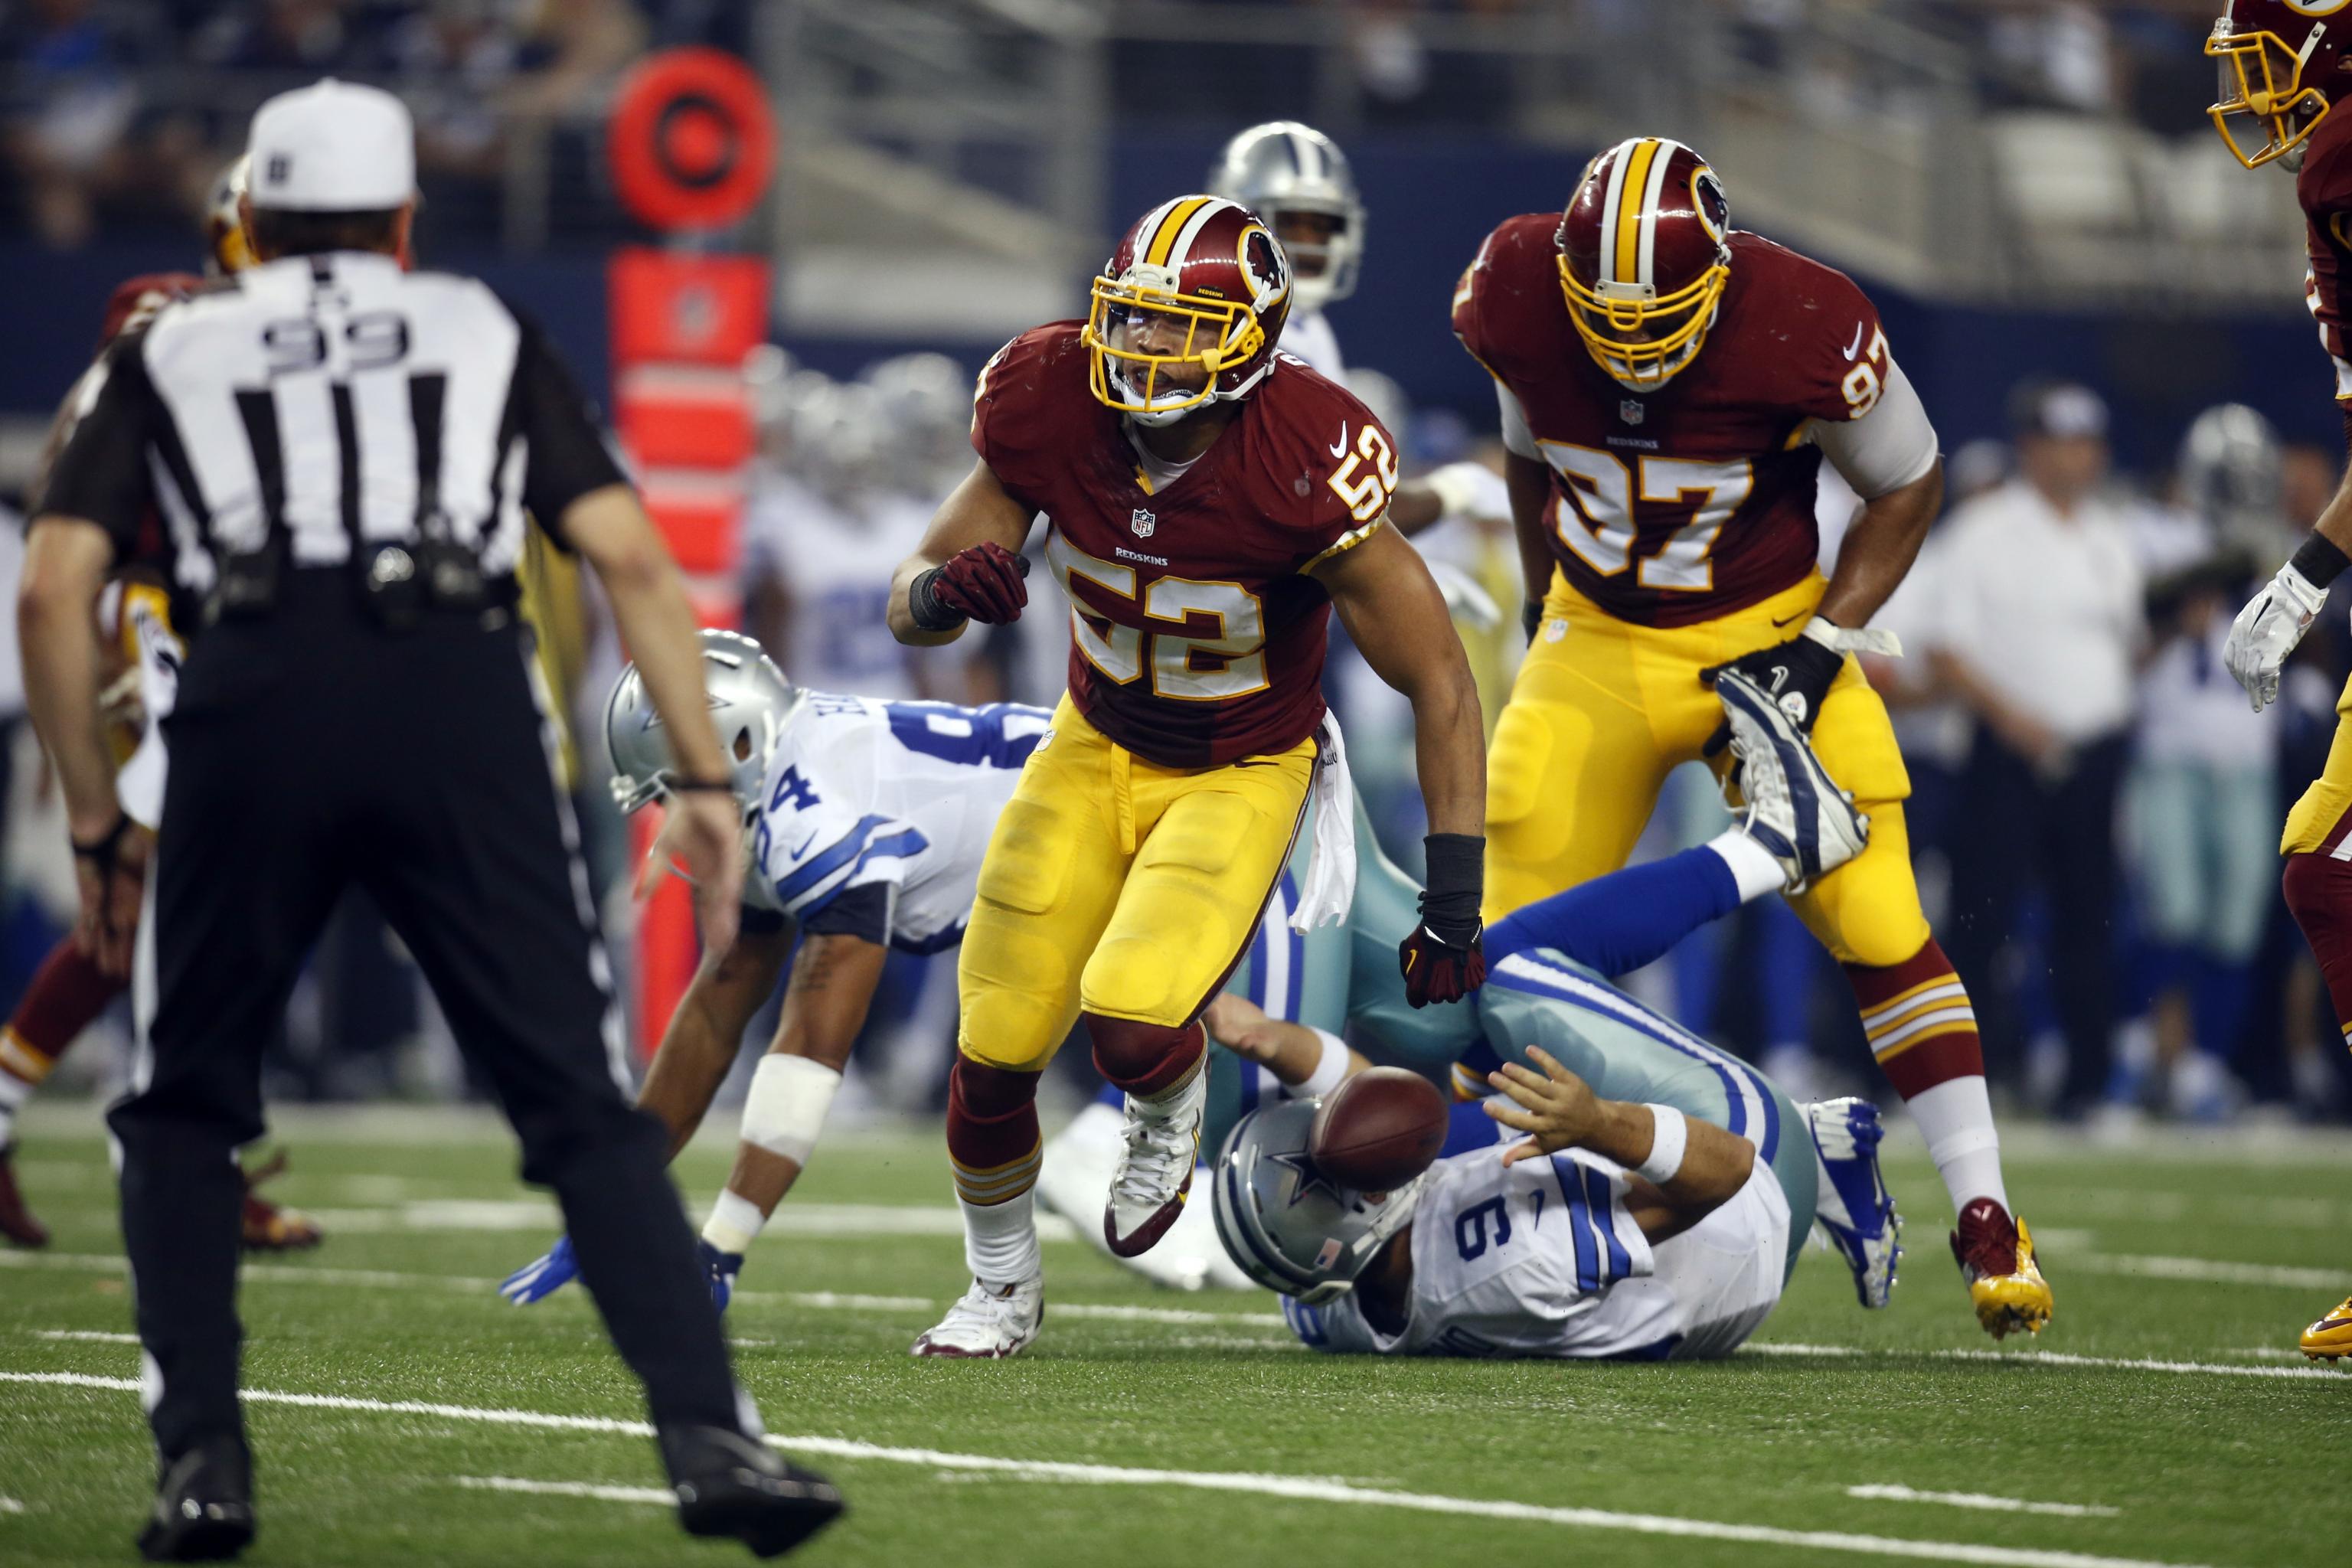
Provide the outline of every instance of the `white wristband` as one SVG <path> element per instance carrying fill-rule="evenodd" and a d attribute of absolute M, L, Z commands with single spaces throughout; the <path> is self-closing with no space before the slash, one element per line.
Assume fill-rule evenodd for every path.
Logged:
<path fill-rule="evenodd" d="M 1646 1107 L 1652 1112 L 1654 1123 L 1653 1147 L 1647 1158 L 1633 1173 L 1660 1186 L 1674 1180 L 1683 1164 L 1687 1141 L 1687 1122 L 1684 1113 L 1673 1107 L 1653 1103 Z"/>
<path fill-rule="evenodd" d="M 1349 1049 L 1338 1036 L 1320 1028 L 1313 1028 L 1321 1047 L 1320 1058 L 1314 1070 L 1293 1092 L 1299 1097 L 1318 1097 L 1329 1094 L 1347 1078 L 1349 1062 Z"/>

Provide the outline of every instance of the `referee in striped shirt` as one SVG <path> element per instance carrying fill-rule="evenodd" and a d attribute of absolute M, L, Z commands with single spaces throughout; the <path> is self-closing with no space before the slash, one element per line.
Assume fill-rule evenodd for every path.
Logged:
<path fill-rule="evenodd" d="M 672 742 L 681 772 L 660 852 L 695 875 L 705 938 L 722 952 L 735 935 L 741 828 L 702 685 L 697 629 L 675 568 L 544 339 L 478 281 L 401 268 L 414 202 L 413 126 L 390 94 L 330 80 L 269 100 L 252 121 L 247 226 L 260 263 L 120 338 L 85 395 L 31 529 L 19 605 L 28 705 L 66 793 L 82 897 L 81 939 L 110 967 L 131 969 L 142 1050 L 131 1092 L 110 1112 L 161 1480 L 140 1549 L 157 1561 L 233 1557 L 255 1533 L 250 1463 L 237 1396 L 238 1146 L 262 1133 L 258 1057 L 338 892 L 364 885 L 423 966 L 467 1055 L 492 1082 L 521 1141 L 525 1178 L 552 1186 L 615 1346 L 642 1381 L 687 1530 L 740 1538 L 761 1556 L 786 1551 L 840 1510 L 834 1489 L 772 1454 L 736 1384 L 654 1120 L 629 1106 L 619 1017 L 568 804 L 551 776 L 552 738 L 513 603 L 527 514 L 597 573 Z M 159 516 L 195 637 L 165 729 L 172 759 L 146 921 L 138 918 L 150 849 L 119 810 L 99 719 L 93 605 L 107 572 Z"/>

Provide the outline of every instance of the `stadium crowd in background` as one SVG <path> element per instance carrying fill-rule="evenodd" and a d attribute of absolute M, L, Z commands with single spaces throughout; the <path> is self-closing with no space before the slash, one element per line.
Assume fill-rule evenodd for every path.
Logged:
<path fill-rule="evenodd" d="M 2256 573 L 2323 505 L 2335 481 L 2330 453 L 2282 444 L 2248 409 L 2200 418 L 2170 472 L 2109 471 L 2103 410 L 2090 393 L 2040 384 L 2022 390 L 2014 444 L 1974 443 L 1951 455 L 1946 518 L 1881 622 L 1910 645 L 1906 659 L 1867 661 L 1897 715 L 1915 791 L 1909 812 L 1925 903 L 1981 1002 L 1995 1090 L 2033 1109 L 2123 1122 L 2149 1112 L 2221 1121 L 2255 1103 L 2340 1116 L 2347 1080 L 2313 968 L 2276 893 L 2275 821 L 2326 742 L 2347 653 L 2340 616 L 2326 616 L 2288 670 L 2284 724 L 2252 721 L 2217 655 L 2230 616 Z M 749 47 L 750 7 L 725 0 L 259 0 L 247 5 L 18 0 L 0 5 L 0 200 L 46 245 L 180 227 L 209 190 L 243 118 L 149 67 L 179 59 L 259 81 L 332 72 L 394 84 L 418 111 L 420 174 L 436 233 L 494 231 L 503 137 L 517 116 L 576 120 L 583 145 L 616 70 L 656 42 Z M 842 379 L 794 361 L 786 345 L 746 364 L 761 438 L 744 527 L 746 624 L 799 683 L 877 697 L 1050 703 L 1062 684 L 1066 633 L 1041 616 L 940 650 L 900 647 L 882 625 L 888 574 L 971 460 L 964 437 L 976 353 L 895 354 Z M 2174 82 L 2210 11 L 2196 5 L 1915 4 L 1904 14 L 1973 35 L 1988 90 L 2004 102 L 2097 114 L 2138 113 L 2168 131 L 2205 89 Z M 1864 1081 L 1864 1043 L 1827 963 L 1770 901 L 1685 944 L 1641 984 L 1675 990 L 1678 1010 L 1801 1089 L 1824 1091 Z M 464 1086 L 451 1052 L 415 1047 L 444 1035 L 407 959 L 362 910 L 339 919 L 272 1060 L 275 1091 L 307 1097 L 450 1094 Z M 953 987 L 945 964 L 897 957 L 844 1103 L 937 1110 L 953 1032 Z M 1536 14 L 1530 2 L 1356 7 L 1360 86 L 1398 116 L 1465 114 L 1455 63 L 1428 57 L 1399 20 L 1418 8 Z M 1867 91 L 1822 19 L 1829 0 L 1721 0 L 1756 61 L 1822 87 Z M 1417 820 L 1421 807 L 1376 680 L 1342 651 L 1328 686 L 1358 739 L 1356 777 L 1376 826 Z M 607 616 L 569 580 L 556 585 L 574 734 L 585 740 L 619 666 Z M 1410 472 L 1496 450 L 1450 409 L 1414 417 L 1402 388 L 1369 369 L 1349 378 L 1401 438 Z M 1454 521 L 1416 542 L 1500 604 L 1517 587 L 1507 521 Z M 2085 552 L 2116 563 L 2074 576 L 2100 602 L 2095 637 L 2037 653 L 2021 582 L 2055 593 Z M 572 775 L 602 887 L 620 887 L 627 854 L 592 742 Z M 1677 778 L 1642 849 L 1650 856 L 1705 839 L 1723 820 L 1710 786 Z M 1516 627 L 1461 623 L 1493 713 L 1518 651 Z M 39 887 L 58 879 L 38 853 L 8 861 L 20 951 L 40 951 Z M 1622 0 L 1580 0 L 1573 9 L 1601 31 L 1624 24 Z M 46 781 L 26 765 L 6 796 L 14 814 L 38 805 Z M 1823 500 L 1824 547 L 1833 549 L 1851 496 Z M 23 980 L 23 964 L 0 960 L 0 1004 Z M 0 676 L 0 726 L 16 710 Z"/>

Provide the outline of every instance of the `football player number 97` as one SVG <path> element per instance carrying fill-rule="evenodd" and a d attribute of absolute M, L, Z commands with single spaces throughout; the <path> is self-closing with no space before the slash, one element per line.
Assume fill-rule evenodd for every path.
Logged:
<path fill-rule="evenodd" d="M 1148 659 L 1155 695 L 1183 700 L 1219 701 L 1266 689 L 1261 601 L 1235 583 L 1166 576 L 1153 581 L 1140 596 L 1145 616 L 1182 626 L 1194 615 L 1214 616 L 1220 623 L 1220 635 L 1202 638 L 1172 631 L 1150 633 Z M 1085 658 L 1106 676 L 1123 686 L 1141 677 L 1147 662 L 1145 631 L 1108 620 L 1098 630 L 1092 617 L 1075 607 L 1087 603 L 1075 585 L 1081 578 L 1099 591 L 1130 602 L 1137 598 L 1135 570 L 1128 565 L 1104 562 L 1073 547 L 1057 530 L 1049 535 L 1045 555 L 1073 605 L 1072 634 Z"/>

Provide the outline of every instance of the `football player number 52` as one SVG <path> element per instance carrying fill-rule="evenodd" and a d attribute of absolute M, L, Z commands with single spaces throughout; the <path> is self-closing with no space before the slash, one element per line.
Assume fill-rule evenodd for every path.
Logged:
<path fill-rule="evenodd" d="M 1082 580 L 1098 592 L 1133 602 L 1138 596 L 1134 568 L 1103 561 L 1076 549 L 1056 529 L 1049 535 L 1045 555 L 1073 605 L 1072 634 L 1084 657 L 1101 673 L 1123 686 L 1142 677 L 1148 665 L 1155 695 L 1180 700 L 1212 701 L 1244 696 L 1267 689 L 1261 601 L 1236 583 L 1164 576 L 1153 581 L 1140 595 L 1145 616 L 1183 627 L 1196 616 L 1216 617 L 1218 635 L 1196 637 L 1177 629 L 1151 633 L 1087 614 L 1077 583 Z"/>

